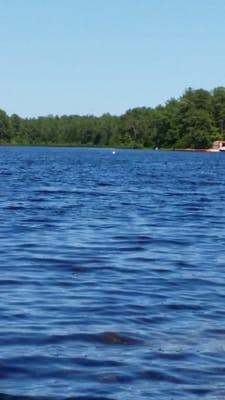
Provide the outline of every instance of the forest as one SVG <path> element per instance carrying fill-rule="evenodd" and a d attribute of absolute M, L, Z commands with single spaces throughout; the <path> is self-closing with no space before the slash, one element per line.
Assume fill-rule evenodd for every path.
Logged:
<path fill-rule="evenodd" d="M 217 87 L 211 91 L 188 88 L 180 98 L 168 100 L 165 105 L 159 105 L 155 108 L 147 107 L 139 107 L 126 111 L 123 115 L 117 116 L 107 114 L 97 117 L 92 115 L 80 116 L 75 114 L 58 116 L 53 115 L 43 116 L 36 118 L 22 118 L 15 114 L 9 115 L 4 111 L 0 109 L 0 143 L 14 145 L 43 145 L 84 146 L 142 148 L 181 149 L 185 148 L 202 149 L 211 147 L 213 140 L 224 139 L 225 117 L 225 87 Z"/>

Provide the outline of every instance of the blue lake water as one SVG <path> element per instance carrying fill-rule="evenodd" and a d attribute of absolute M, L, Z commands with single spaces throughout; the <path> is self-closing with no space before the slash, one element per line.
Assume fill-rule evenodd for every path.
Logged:
<path fill-rule="evenodd" d="M 137 400 L 141 399 L 168 400 L 225 399 L 225 154 L 217 154 L 117 150 L 114 155 L 110 149 L 100 149 L 1 147 L 0 152 L 0 364 L 0 399 L 83 399 Z"/>

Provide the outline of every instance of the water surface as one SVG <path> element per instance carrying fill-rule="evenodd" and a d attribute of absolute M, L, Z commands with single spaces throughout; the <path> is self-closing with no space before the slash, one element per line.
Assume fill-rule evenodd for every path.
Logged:
<path fill-rule="evenodd" d="M 225 253 L 225 154 L 188 153 L 117 150 L 114 155 L 110 149 L 28 148 L 1 147 L 0 152 L 0 238 L 1 242 L 0 265 L 0 399 L 83 399 L 132 400 L 143 399 L 166 400 L 178 399 L 193 400 L 199 398 L 221 400 L 225 398 Z"/>

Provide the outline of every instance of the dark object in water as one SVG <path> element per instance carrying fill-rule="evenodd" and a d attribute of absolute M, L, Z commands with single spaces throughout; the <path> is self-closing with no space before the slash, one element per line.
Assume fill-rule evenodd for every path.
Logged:
<path fill-rule="evenodd" d="M 136 339 L 129 336 L 122 335 L 114 332 L 109 331 L 107 332 L 103 332 L 101 336 L 101 341 L 106 344 L 113 345 L 135 345 L 140 343 L 140 341 Z"/>

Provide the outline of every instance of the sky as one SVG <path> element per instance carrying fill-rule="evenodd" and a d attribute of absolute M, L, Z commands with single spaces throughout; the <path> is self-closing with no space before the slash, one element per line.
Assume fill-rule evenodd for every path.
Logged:
<path fill-rule="evenodd" d="M 15 113 L 23 117 L 32 117 L 48 115 L 78 114 L 83 115 L 100 115 L 108 112 L 112 114 L 119 115 L 134 107 L 154 107 L 165 102 L 173 97 L 177 98 L 183 94 L 184 90 L 190 87 L 210 90 L 218 86 L 225 86 L 225 0 L 0 0 L 0 107 L 10 115 Z"/>

